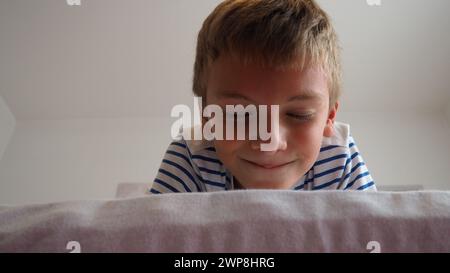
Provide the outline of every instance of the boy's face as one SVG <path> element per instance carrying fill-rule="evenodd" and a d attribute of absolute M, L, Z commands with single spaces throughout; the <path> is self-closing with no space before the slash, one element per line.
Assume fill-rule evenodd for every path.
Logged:
<path fill-rule="evenodd" d="M 310 169 L 316 160 L 320 150 L 323 136 L 333 136 L 333 124 L 338 104 L 329 109 L 329 95 L 326 75 L 318 68 L 313 67 L 300 70 L 294 68 L 282 70 L 262 67 L 254 64 L 243 64 L 234 58 L 222 56 L 211 65 L 207 88 L 206 103 L 220 105 L 224 110 L 226 105 L 269 105 L 279 105 L 279 132 L 273 132 L 277 137 L 264 142 L 276 141 L 276 149 L 272 151 L 260 151 L 260 140 L 215 140 L 215 146 L 218 156 L 225 166 L 235 177 L 236 186 L 251 189 L 289 189 Z M 268 111 L 268 125 L 270 129 L 270 111 Z"/>

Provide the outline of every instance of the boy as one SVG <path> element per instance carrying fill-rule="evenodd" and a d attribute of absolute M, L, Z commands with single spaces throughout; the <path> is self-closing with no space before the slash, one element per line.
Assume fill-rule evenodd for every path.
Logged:
<path fill-rule="evenodd" d="M 250 140 L 190 140 L 182 138 L 171 143 L 165 155 L 151 189 L 150 193 L 192 192 L 243 189 L 282 189 L 305 190 L 334 189 L 347 190 L 376 190 L 374 182 L 349 132 L 349 125 L 335 122 L 340 91 L 341 72 L 337 37 L 326 13 L 312 0 L 229 0 L 220 4 L 205 21 L 199 33 L 194 71 L 193 92 L 203 98 L 204 106 L 214 104 L 223 108 L 227 105 L 278 105 L 278 129 L 271 135 L 274 149 L 267 151 L 261 149 L 262 139 Z"/>

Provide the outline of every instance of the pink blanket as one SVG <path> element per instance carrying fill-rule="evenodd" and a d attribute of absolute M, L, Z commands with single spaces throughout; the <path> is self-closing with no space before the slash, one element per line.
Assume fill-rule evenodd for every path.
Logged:
<path fill-rule="evenodd" d="M 228 192 L 169 194 L 126 199 L 69 202 L 11 207 L 0 205 L 0 252 L 70 252 L 70 249 L 83 252 L 373 252 L 450 252 L 450 192 L 351 192 L 333 191 L 311 192 L 249 190 Z"/>

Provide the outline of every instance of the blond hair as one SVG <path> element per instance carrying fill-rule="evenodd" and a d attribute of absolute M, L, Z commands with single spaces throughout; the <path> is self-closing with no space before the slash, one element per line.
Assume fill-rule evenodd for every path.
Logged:
<path fill-rule="evenodd" d="M 306 64 L 311 65 L 319 65 L 327 73 L 331 108 L 337 100 L 340 94 L 341 78 L 340 51 L 337 36 L 328 16 L 313 0 L 227 0 L 218 5 L 205 21 L 198 35 L 195 64 L 194 65 L 193 90 L 195 95 L 205 97 L 209 66 L 223 54 L 236 54 L 244 63 L 255 62 L 264 66 L 283 68 L 295 66 L 301 68 Z"/>

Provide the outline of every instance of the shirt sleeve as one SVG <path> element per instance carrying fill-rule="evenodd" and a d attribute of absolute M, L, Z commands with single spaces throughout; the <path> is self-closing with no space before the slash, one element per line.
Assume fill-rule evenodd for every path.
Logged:
<path fill-rule="evenodd" d="M 155 194 L 185 192 L 198 192 L 203 191 L 200 177 L 191 158 L 191 154 L 188 147 L 183 139 L 172 142 L 167 149 L 151 188 L 149 189 L 149 193 Z"/>
<path fill-rule="evenodd" d="M 349 140 L 349 146 L 348 144 L 349 152 L 348 157 L 346 162 L 342 179 L 343 180 L 340 186 L 340 189 L 347 190 L 354 190 L 377 191 L 375 183 L 355 143 L 354 139 L 350 135 Z"/>

